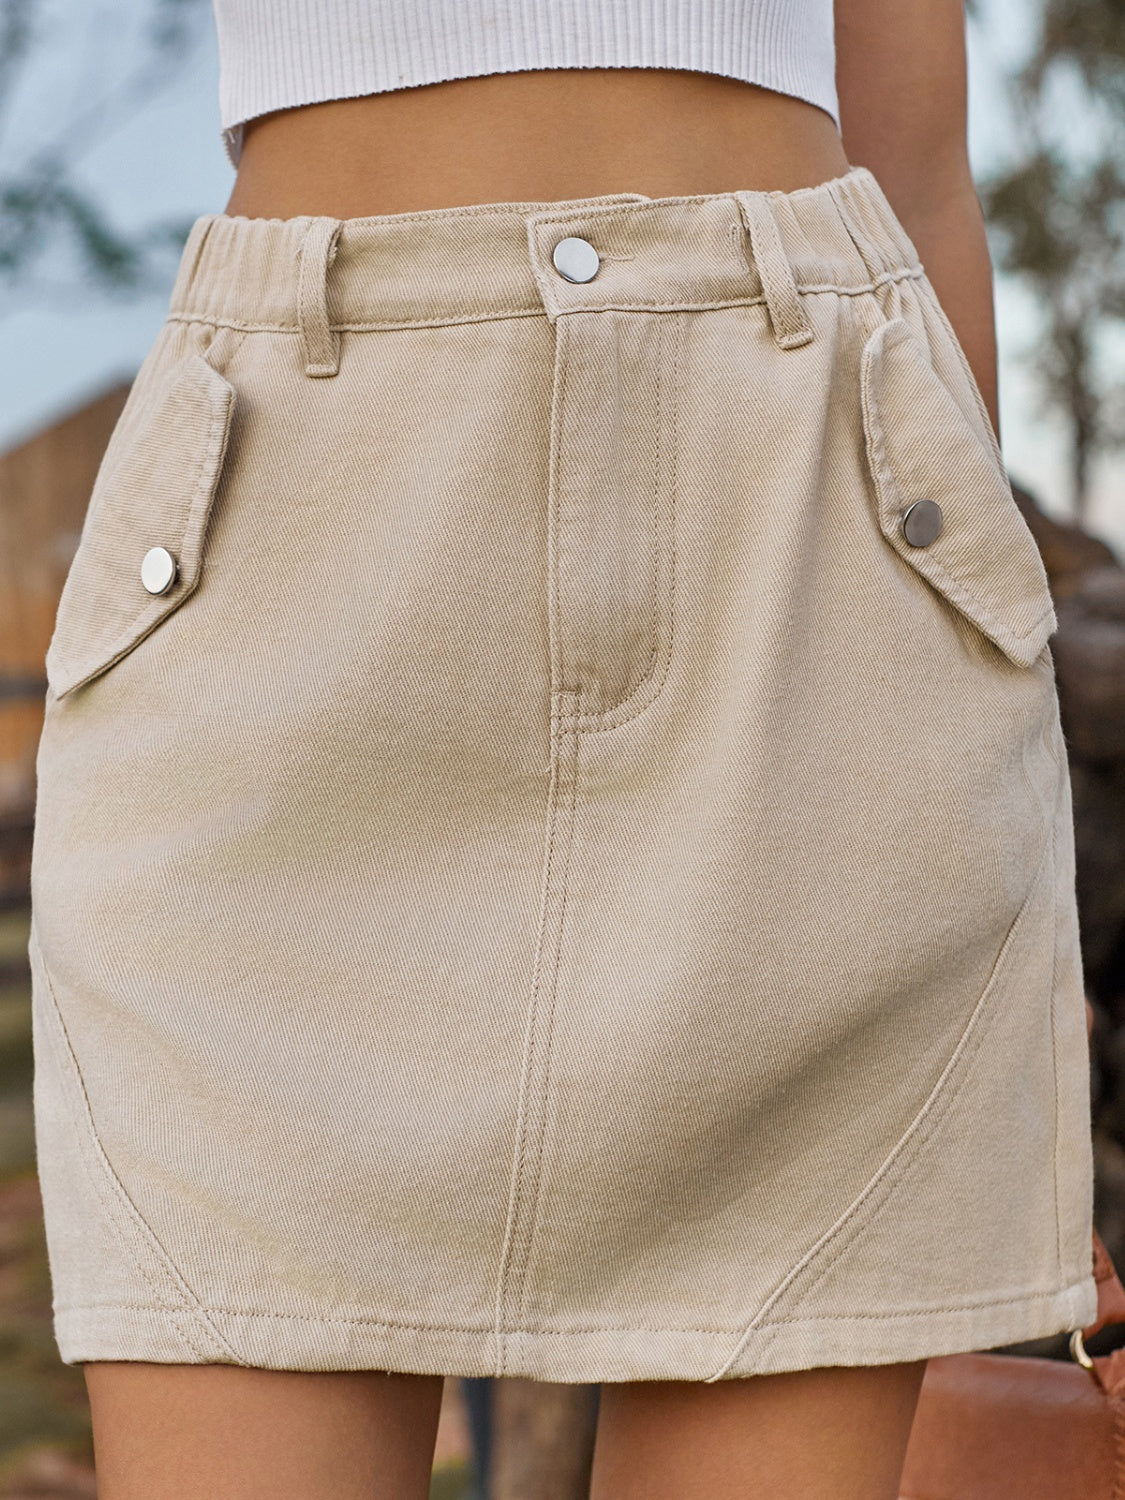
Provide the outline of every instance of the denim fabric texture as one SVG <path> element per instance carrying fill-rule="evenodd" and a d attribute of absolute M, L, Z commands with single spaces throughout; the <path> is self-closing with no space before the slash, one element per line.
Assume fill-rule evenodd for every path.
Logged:
<path fill-rule="evenodd" d="M 200 217 L 187 240 L 165 323 L 140 369 L 99 471 L 49 647 L 32 875 L 36 1133 L 61 1358 L 219 1363 L 302 1370 L 371 1369 L 577 1381 L 730 1378 L 831 1364 L 878 1364 L 993 1346 L 1081 1327 L 1094 1317 L 1089 1071 L 1075 891 L 1071 790 L 1049 638 L 1056 624 L 1048 583 L 968 364 L 913 247 L 872 174 L 861 166 L 813 188 L 655 199 L 632 193 L 563 202 L 491 204 L 358 219 Z M 571 235 L 597 250 L 592 280 L 565 280 L 551 255 Z M 901 517 L 920 498 L 941 506 L 941 534 L 912 546 Z M 171 588 L 150 594 L 139 569 L 153 546 L 176 560 Z"/>

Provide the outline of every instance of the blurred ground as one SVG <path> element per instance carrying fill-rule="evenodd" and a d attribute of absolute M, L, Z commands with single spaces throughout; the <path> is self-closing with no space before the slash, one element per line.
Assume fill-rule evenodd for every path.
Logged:
<path fill-rule="evenodd" d="M 83 1500 L 94 1495 L 88 1409 L 81 1370 L 61 1364 L 51 1328 L 50 1287 L 34 1158 L 30 992 L 26 953 L 29 919 L 26 909 L 0 911 L 0 1495 L 25 1500 Z"/>

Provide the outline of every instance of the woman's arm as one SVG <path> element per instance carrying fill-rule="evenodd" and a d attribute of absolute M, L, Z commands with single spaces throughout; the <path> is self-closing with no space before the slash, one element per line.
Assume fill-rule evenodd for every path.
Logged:
<path fill-rule="evenodd" d="M 992 269 L 983 218 L 968 159 L 965 24 L 962 0 L 835 0 L 838 89 L 844 150 L 850 164 L 866 166 L 873 172 L 914 244 L 972 368 L 998 435 L 999 423 Z"/>

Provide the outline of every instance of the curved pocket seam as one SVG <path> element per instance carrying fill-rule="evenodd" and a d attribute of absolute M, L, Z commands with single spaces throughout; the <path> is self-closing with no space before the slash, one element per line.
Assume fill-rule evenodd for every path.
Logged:
<path fill-rule="evenodd" d="M 782 1315 L 768 1316 L 778 1303 L 782 1308 L 796 1296 L 806 1297 L 832 1269 L 833 1261 L 827 1251 L 839 1256 L 876 1228 L 878 1214 L 888 1198 L 917 1168 L 922 1151 L 933 1137 L 966 1080 L 976 1054 L 986 1036 L 997 1002 L 995 996 L 1035 898 L 1049 874 L 1054 877 L 1057 830 L 1053 822 L 1035 871 L 999 947 L 986 980 L 971 1009 L 940 1072 L 920 1106 L 869 1178 L 839 1215 L 778 1282 L 745 1325 L 724 1363 L 705 1380 L 711 1383 L 723 1377 L 757 1330 L 776 1330 L 791 1320 Z"/>
<path fill-rule="evenodd" d="M 216 1349 L 239 1365 L 243 1361 L 212 1325 L 205 1309 L 125 1189 L 106 1152 L 94 1122 L 85 1081 L 67 1031 L 33 924 L 30 943 L 43 983 L 44 1013 L 64 1077 L 69 1075 L 71 1095 L 80 1112 L 79 1126 L 94 1160 L 83 1150 L 84 1166 L 115 1235 L 130 1262 L 152 1290 L 164 1310 L 168 1312 L 185 1344 L 200 1361 L 210 1362 Z M 136 1247 L 143 1245 L 175 1287 L 175 1298 L 169 1295 L 146 1267 Z M 200 1349 L 176 1320 L 187 1317 L 193 1331 L 210 1342 L 210 1353 Z"/>

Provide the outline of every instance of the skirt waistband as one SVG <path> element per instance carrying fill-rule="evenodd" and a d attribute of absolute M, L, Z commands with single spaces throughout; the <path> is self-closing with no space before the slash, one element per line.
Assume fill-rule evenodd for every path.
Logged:
<path fill-rule="evenodd" d="M 841 177 L 788 192 L 739 192 L 655 199 L 635 192 L 563 201 L 486 204 L 339 220 L 322 215 L 269 220 L 216 214 L 197 218 L 185 244 L 171 297 L 169 317 L 255 329 L 297 330 L 322 322 L 328 332 L 434 325 L 509 317 L 614 309 L 703 309 L 756 301 L 769 303 L 780 342 L 803 343 L 803 315 L 792 293 L 859 293 L 887 280 L 922 274 L 917 252 L 871 171 L 857 166 Z M 587 281 L 568 281 L 551 260 L 560 239 L 583 238 L 595 249 L 597 269 Z"/>

